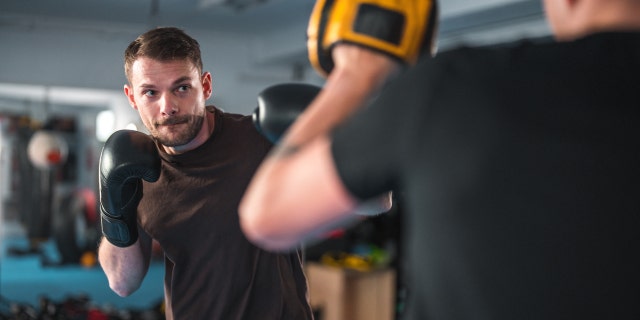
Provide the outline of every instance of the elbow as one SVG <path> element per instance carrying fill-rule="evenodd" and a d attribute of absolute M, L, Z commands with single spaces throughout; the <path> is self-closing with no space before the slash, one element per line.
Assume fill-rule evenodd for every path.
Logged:
<path fill-rule="evenodd" d="M 273 236 L 268 231 L 264 222 L 259 218 L 260 212 L 251 212 L 251 214 L 247 214 L 243 209 L 240 218 L 240 225 L 243 232 L 247 239 L 251 242 L 258 246 L 266 249 L 269 245 L 270 240 Z"/>
<path fill-rule="evenodd" d="M 107 277 L 109 288 L 120 297 L 127 297 L 131 295 L 139 289 L 141 285 L 144 276 L 138 273 L 133 270 L 121 269 L 113 270 L 109 272 L 105 271 Z"/>
<path fill-rule="evenodd" d="M 264 237 L 258 223 L 256 223 L 256 219 L 252 217 L 248 217 L 246 214 L 240 213 L 240 226 L 242 231 L 247 239 L 251 242 L 259 246 Z"/>
<path fill-rule="evenodd" d="M 246 238 L 255 245 L 263 249 L 270 251 L 288 251 L 292 249 L 297 245 L 297 241 L 291 238 L 285 233 L 278 229 L 278 225 L 273 223 L 274 220 L 270 214 L 262 209 L 258 209 L 257 211 L 249 210 L 242 205 L 240 208 L 240 226 Z"/>
<path fill-rule="evenodd" d="M 121 297 L 127 297 L 134 293 L 139 287 L 139 285 L 131 285 L 131 284 L 124 281 L 115 281 L 110 279 L 109 282 L 109 286 L 114 293 Z"/>
<path fill-rule="evenodd" d="M 148 256 L 142 253 L 140 237 L 136 244 L 125 248 L 119 248 L 106 241 L 102 241 L 98 250 L 98 257 L 99 263 L 107 279 L 109 288 L 120 297 L 128 297 L 140 288 L 148 269 Z"/>

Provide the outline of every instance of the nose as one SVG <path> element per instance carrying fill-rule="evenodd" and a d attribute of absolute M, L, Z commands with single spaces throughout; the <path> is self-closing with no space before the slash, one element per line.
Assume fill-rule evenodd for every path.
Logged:
<path fill-rule="evenodd" d="M 179 110 L 177 105 L 178 104 L 173 101 L 172 100 L 170 96 L 165 94 L 161 97 L 159 101 L 161 112 L 163 116 L 171 116 L 177 114 L 178 110 Z"/>

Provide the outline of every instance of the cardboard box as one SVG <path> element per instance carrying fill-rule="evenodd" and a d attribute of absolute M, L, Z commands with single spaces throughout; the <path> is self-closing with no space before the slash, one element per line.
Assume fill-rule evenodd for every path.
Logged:
<path fill-rule="evenodd" d="M 395 307 L 396 274 L 393 269 L 387 269 L 363 272 L 343 268 L 327 266 L 316 263 L 308 262 L 305 267 L 309 285 L 310 302 L 313 309 L 320 311 L 321 318 L 317 320 L 391 320 L 395 318 Z"/>

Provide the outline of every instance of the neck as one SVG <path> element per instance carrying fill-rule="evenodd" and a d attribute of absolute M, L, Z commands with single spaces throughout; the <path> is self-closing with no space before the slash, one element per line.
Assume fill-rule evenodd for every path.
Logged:
<path fill-rule="evenodd" d="M 608 0 L 604 1 L 596 1 L 588 2 L 578 10 L 575 21 L 579 21 L 572 27 L 573 32 L 566 37 L 566 40 L 575 39 L 599 32 L 616 31 L 640 31 L 640 1 L 635 0 L 631 1 L 615 1 Z"/>

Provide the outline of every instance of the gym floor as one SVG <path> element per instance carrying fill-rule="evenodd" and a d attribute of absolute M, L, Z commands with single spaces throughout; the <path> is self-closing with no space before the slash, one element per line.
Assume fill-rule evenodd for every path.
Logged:
<path fill-rule="evenodd" d="M 0 303 L 5 306 L 14 304 L 32 306 L 37 308 L 42 298 L 46 298 L 54 302 L 80 296 L 86 297 L 95 307 L 122 310 L 144 310 L 153 308 L 162 302 L 163 294 L 163 276 L 164 268 L 161 262 L 154 262 L 151 267 L 140 289 L 130 296 L 125 298 L 119 297 L 109 289 L 107 279 L 99 265 L 91 267 L 84 267 L 80 265 L 49 265 L 43 262 L 43 257 L 55 261 L 57 249 L 54 243 L 49 241 L 42 243 L 39 254 L 11 254 L 16 249 L 28 250 L 29 244 L 20 225 L 9 221 L 0 221 Z"/>

